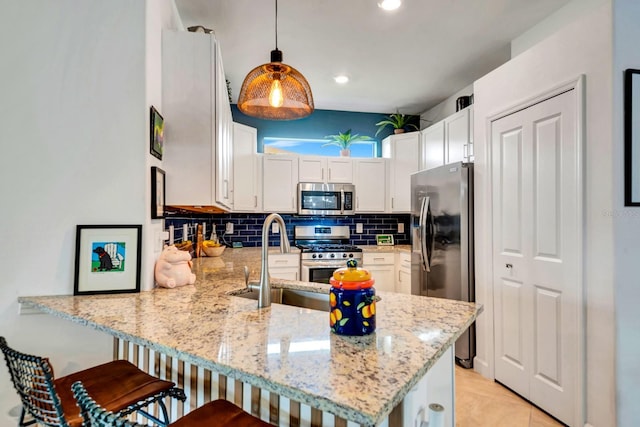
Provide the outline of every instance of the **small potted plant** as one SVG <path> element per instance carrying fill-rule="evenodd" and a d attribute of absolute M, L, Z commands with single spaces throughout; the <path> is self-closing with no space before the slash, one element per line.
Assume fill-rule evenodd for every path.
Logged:
<path fill-rule="evenodd" d="M 416 116 L 397 113 L 393 113 L 395 114 L 390 114 L 388 118 L 377 123 L 378 129 L 375 135 L 377 136 L 380 132 L 388 126 L 391 126 L 396 134 L 404 132 L 406 128 L 411 128 L 419 131 L 419 127 L 412 123 L 408 123 Z"/>
<path fill-rule="evenodd" d="M 362 141 L 369 141 L 373 139 L 368 136 L 356 134 L 353 134 L 351 129 L 348 129 L 345 133 L 340 132 L 335 135 L 329 135 L 324 137 L 330 141 L 323 145 L 323 147 L 333 145 L 337 146 L 341 148 L 340 153 L 341 156 L 350 156 L 350 151 L 349 147 L 353 142 Z"/>

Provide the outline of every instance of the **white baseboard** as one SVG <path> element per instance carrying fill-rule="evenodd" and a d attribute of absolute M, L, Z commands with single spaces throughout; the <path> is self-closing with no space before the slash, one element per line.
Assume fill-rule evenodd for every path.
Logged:
<path fill-rule="evenodd" d="M 473 364 L 474 370 L 483 376 L 492 380 L 494 379 L 492 371 L 488 363 L 484 360 L 476 356 L 474 359 Z"/>

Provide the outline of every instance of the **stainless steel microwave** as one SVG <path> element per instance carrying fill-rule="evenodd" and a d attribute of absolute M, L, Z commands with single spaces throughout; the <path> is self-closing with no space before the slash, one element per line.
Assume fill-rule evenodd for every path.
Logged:
<path fill-rule="evenodd" d="M 298 214 L 303 215 L 350 215 L 354 214 L 355 186 L 351 184 L 334 184 L 312 183 L 298 183 Z"/>

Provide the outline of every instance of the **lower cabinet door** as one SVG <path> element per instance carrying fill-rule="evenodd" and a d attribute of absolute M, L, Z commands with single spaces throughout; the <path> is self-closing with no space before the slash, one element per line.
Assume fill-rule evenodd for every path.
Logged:
<path fill-rule="evenodd" d="M 272 267 L 269 270 L 271 277 L 275 278 L 291 280 L 299 280 L 299 268 L 295 267 L 276 268 Z"/>

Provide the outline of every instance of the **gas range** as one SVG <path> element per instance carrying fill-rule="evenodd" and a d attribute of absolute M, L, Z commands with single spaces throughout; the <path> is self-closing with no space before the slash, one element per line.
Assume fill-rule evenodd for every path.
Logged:
<path fill-rule="evenodd" d="M 294 227 L 294 243 L 301 251 L 301 264 L 303 280 L 308 280 L 313 281 L 315 272 L 315 280 L 319 280 L 320 270 L 325 270 L 324 274 L 331 272 L 336 268 L 344 267 L 346 260 L 353 259 L 361 263 L 362 259 L 362 249 L 349 243 L 350 232 L 348 226 L 335 226 L 315 225 L 313 226 L 298 226 Z M 305 277 L 308 273 L 310 277 Z"/>

